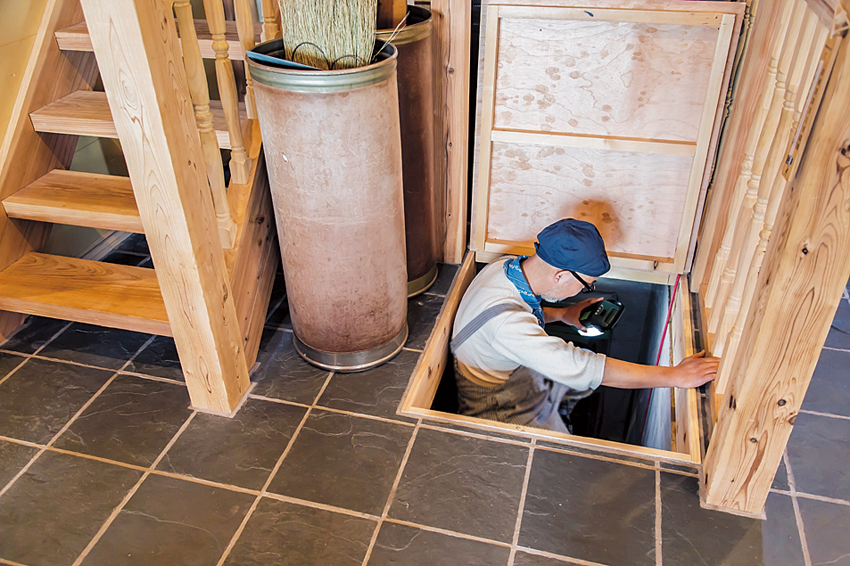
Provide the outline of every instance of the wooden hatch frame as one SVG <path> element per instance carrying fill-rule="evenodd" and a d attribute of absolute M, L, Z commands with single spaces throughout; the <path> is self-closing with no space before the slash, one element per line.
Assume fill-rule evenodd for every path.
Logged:
<path fill-rule="evenodd" d="M 841 40 L 847 35 L 850 0 L 787 0 L 748 3 L 734 61 L 735 77 L 723 111 L 716 114 L 717 121 L 727 118 L 719 144 L 711 140 L 707 162 L 711 164 L 717 151 L 716 171 L 705 168 L 701 190 L 709 192 L 704 211 L 697 207 L 697 226 L 690 243 L 690 257 L 699 237 L 692 273 L 684 281 L 673 310 L 672 352 L 676 359 L 711 343 L 712 338 L 700 324 L 708 315 L 703 295 L 710 280 L 710 262 L 721 246 L 724 227 L 736 221 L 733 186 L 740 171 L 747 132 L 759 110 L 758 83 L 762 83 L 782 2 L 802 3 L 829 30 L 823 60 L 802 118 L 785 156 L 793 162 L 787 173 L 788 187 L 780 199 L 772 237 L 763 250 L 763 266 L 757 272 L 753 301 L 725 394 L 676 391 L 677 421 L 674 444 L 677 452 L 655 451 L 645 448 L 548 433 L 533 429 L 431 411 L 430 405 L 446 366 L 453 318 L 461 297 L 474 276 L 474 257 L 485 260 L 499 252 L 466 253 L 466 194 L 470 6 L 461 0 L 436 0 L 431 5 L 436 17 L 442 64 L 438 100 L 442 101 L 440 152 L 446 196 L 446 235 L 444 261 L 462 264 L 398 410 L 400 414 L 503 433 L 518 435 L 696 466 L 700 473 L 702 506 L 751 517 L 763 517 L 764 504 L 850 272 L 850 202 L 850 42 Z M 611 0 L 611 7 L 649 9 L 660 3 L 653 0 Z M 654 271 L 642 280 L 671 284 L 673 275 Z M 574 0 L 573 6 L 600 5 L 597 0 Z M 681 2 L 697 9 L 705 3 Z"/>

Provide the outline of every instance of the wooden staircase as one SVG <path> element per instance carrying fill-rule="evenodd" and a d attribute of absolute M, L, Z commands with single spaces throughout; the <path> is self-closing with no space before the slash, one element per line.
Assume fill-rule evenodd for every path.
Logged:
<path fill-rule="evenodd" d="M 277 263 L 270 199 L 257 120 L 247 120 L 244 103 L 239 110 L 245 148 L 252 164 L 247 183 L 230 183 L 226 196 L 237 232 L 234 248 L 221 249 L 214 208 L 198 137 L 184 76 L 172 76 L 169 82 L 156 77 L 182 67 L 178 49 L 152 49 L 137 37 L 159 33 L 162 45 L 176 46 L 176 28 L 160 26 L 163 17 L 172 16 L 170 5 L 140 0 L 72 0 L 49 0 L 0 154 L 0 339 L 5 338 L 30 314 L 174 337 L 194 407 L 229 414 L 248 391 L 248 369 L 254 362 Z M 41 253 L 54 223 L 146 234 L 156 269 L 117 265 Z M 120 139 L 130 171 L 130 178 L 68 171 L 79 135 Z M 108 53 L 96 60 L 98 37 L 90 37 L 82 9 L 101 23 L 122 27 L 121 45 L 109 45 Z M 213 125 L 220 148 L 230 149 L 230 137 L 221 101 L 210 101 Z M 202 56 L 215 57 L 212 36 L 205 21 L 195 21 Z M 138 65 L 153 72 L 146 78 L 134 67 L 115 69 L 117 57 L 130 54 L 146 63 Z M 235 22 L 228 22 L 227 40 L 235 60 L 243 57 Z M 91 90 L 100 71 L 106 92 Z M 180 131 L 178 144 L 168 134 Z"/>

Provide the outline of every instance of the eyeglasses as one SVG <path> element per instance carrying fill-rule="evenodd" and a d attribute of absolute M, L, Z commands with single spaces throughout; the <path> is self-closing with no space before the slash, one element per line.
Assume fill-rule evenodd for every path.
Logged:
<path fill-rule="evenodd" d="M 570 270 L 570 272 L 583 286 L 582 293 L 589 293 L 595 291 L 595 282 L 589 284 L 583 279 L 575 272 Z"/>

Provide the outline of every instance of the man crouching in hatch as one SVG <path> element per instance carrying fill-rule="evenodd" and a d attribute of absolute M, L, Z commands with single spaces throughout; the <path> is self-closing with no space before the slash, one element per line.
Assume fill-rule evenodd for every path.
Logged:
<path fill-rule="evenodd" d="M 556 302 L 593 289 L 596 279 L 610 269 L 603 239 L 594 225 L 581 220 L 563 219 L 547 227 L 539 234 L 534 255 L 502 258 L 485 267 L 474 279 L 462 299 L 455 319 L 451 347 L 454 355 L 460 414 L 563 432 L 569 432 L 557 409 L 563 401 L 574 403 L 601 385 L 627 389 L 666 387 L 692 388 L 714 379 L 720 359 L 704 357 L 704 351 L 689 357 L 674 367 L 647 366 L 614 359 L 579 348 L 545 332 L 544 323 L 560 321 L 584 331 L 578 317 L 584 308 L 602 299 L 588 299 L 564 308 L 541 307 L 541 301 Z"/>

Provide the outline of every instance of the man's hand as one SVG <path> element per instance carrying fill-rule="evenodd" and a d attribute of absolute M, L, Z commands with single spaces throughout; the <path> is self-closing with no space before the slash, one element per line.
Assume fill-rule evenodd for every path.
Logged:
<path fill-rule="evenodd" d="M 544 308 L 544 312 L 545 322 L 561 322 L 573 326 L 579 330 L 585 331 L 586 327 L 580 322 L 579 318 L 582 311 L 590 305 L 603 301 L 603 297 L 597 297 L 584 300 L 564 308 Z"/>
<path fill-rule="evenodd" d="M 700 386 L 714 379 L 716 375 L 720 361 L 720 358 L 710 357 L 705 357 L 705 350 L 684 359 L 673 369 L 675 373 L 676 387 L 685 388 L 691 388 Z"/>

